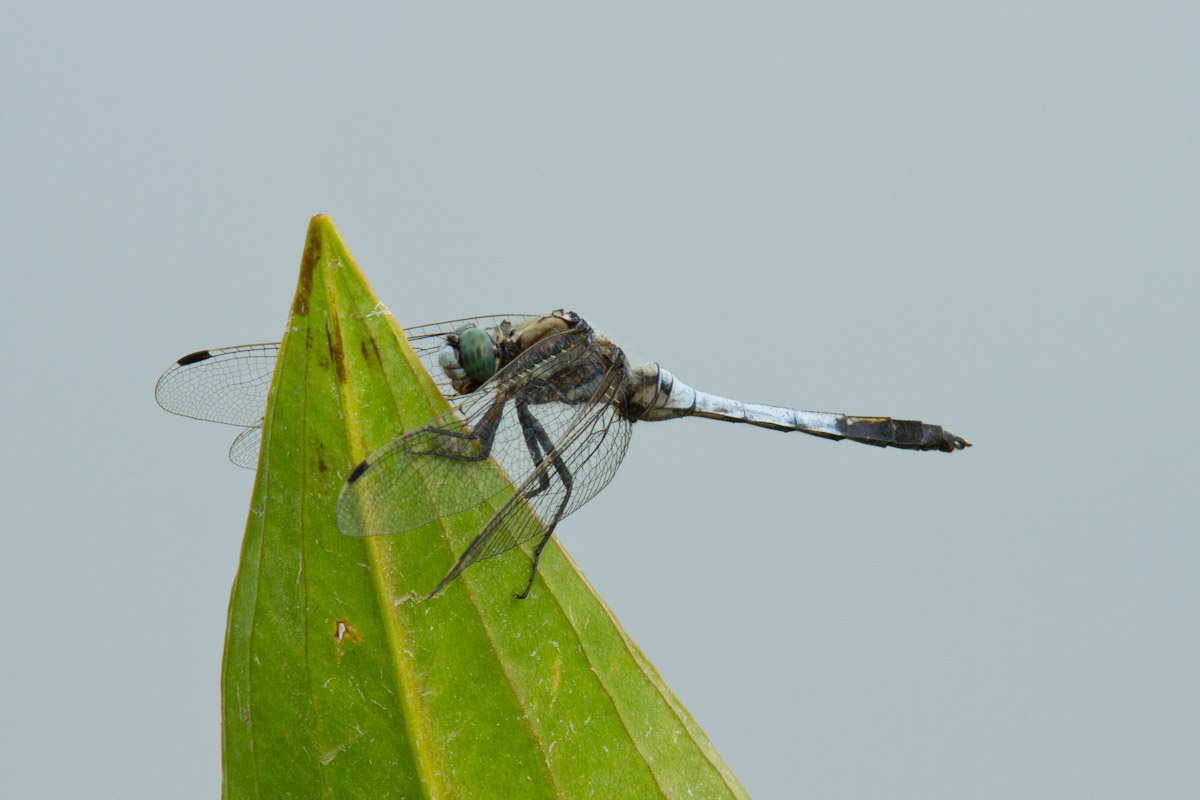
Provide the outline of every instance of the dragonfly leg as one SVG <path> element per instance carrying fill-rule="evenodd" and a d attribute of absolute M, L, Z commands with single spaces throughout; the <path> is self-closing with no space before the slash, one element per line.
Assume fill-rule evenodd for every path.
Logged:
<path fill-rule="evenodd" d="M 527 504 L 550 488 L 549 467 L 553 467 L 564 487 L 563 495 L 551 516 L 547 517 L 528 505 L 523 513 L 533 517 L 529 521 L 538 523 L 534 535 L 540 537 L 534 551 L 534 556 L 529 578 L 523 592 L 513 594 L 518 599 L 525 599 L 531 590 L 542 551 L 565 512 L 573 492 L 573 476 L 544 428 L 524 403 L 517 403 L 516 408 L 529 452 L 534 462 L 534 469 L 525 483 L 518 491 Z M 514 518 L 505 511 L 517 511 L 517 506 L 510 501 L 489 523 L 463 552 L 450 571 L 426 598 L 432 598 L 464 570 L 481 558 L 491 557 L 534 537 L 522 535 L 520 527 L 515 530 L 508 528 Z"/>
<path fill-rule="evenodd" d="M 502 416 L 503 401 L 499 399 L 473 430 L 459 431 L 446 428 L 427 427 L 414 433 L 412 440 L 405 451 L 413 455 L 434 455 L 459 461 L 474 462 L 486 460 L 490 455 Z M 476 452 L 468 452 L 473 444 L 478 448 Z"/>
<path fill-rule="evenodd" d="M 417 456 L 435 456 L 463 462 L 476 462 L 486 460 L 491 452 L 503 410 L 503 402 L 497 402 L 474 429 L 465 432 L 444 428 L 428 426 L 417 430 L 398 438 L 405 454 Z M 352 469 L 347 478 L 347 485 L 355 484 L 379 460 L 372 454 L 360 462 Z"/>
<path fill-rule="evenodd" d="M 540 423 L 528 409 L 525 404 L 518 404 L 517 409 L 527 446 L 534 461 L 535 472 L 538 476 L 539 484 L 535 489 L 526 488 L 523 493 L 526 498 L 532 498 L 549 488 L 549 476 L 545 469 L 538 469 L 546 458 L 550 460 L 565 488 L 564 496 L 557 510 L 551 529 L 562 516 L 573 489 L 573 478 L 568 468 Z"/>
<path fill-rule="evenodd" d="M 550 484 L 549 476 L 544 468 L 538 469 L 548 457 L 564 486 L 565 491 L 552 520 L 535 548 L 534 557 L 529 579 L 524 590 L 514 595 L 518 599 L 525 599 L 531 590 L 541 553 L 552 534 L 558 522 L 563 516 L 573 488 L 573 478 L 568 468 L 540 423 L 524 403 L 518 403 L 516 407 L 528 448 L 534 461 L 539 483 L 536 487 L 528 487 L 522 492 L 526 498 L 532 498 L 547 490 Z"/>
<path fill-rule="evenodd" d="M 528 499 L 533 497 L 548 489 L 550 485 L 549 476 L 545 470 L 539 470 L 544 454 L 552 449 L 552 444 L 540 423 L 528 408 L 527 403 L 519 402 L 515 406 L 526 444 L 532 460 L 534 472 L 538 477 L 538 485 L 534 487 L 527 487 L 522 494 Z"/>
<path fill-rule="evenodd" d="M 514 593 L 515 599 L 526 599 L 530 592 L 537 572 L 537 568 L 541 553 L 544 547 L 548 542 L 553 532 L 554 526 L 551 526 L 549 530 L 545 533 L 535 548 L 533 562 L 528 581 L 524 590 L 519 593 Z"/>

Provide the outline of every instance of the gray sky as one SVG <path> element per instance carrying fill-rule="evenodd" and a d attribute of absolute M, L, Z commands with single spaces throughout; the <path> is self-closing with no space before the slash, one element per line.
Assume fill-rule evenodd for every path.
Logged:
<path fill-rule="evenodd" d="M 153 404 L 153 382 L 174 359 L 195 349 L 277 339 L 283 329 L 309 215 L 328 212 L 375 288 L 403 325 L 484 313 L 573 308 L 639 358 L 659 361 L 696 387 L 747 400 L 939 422 L 977 445 L 955 456 L 890 451 L 694 420 L 638 425 L 625 465 L 609 489 L 559 528 L 564 544 L 754 797 L 1031 798 L 1200 796 L 1200 661 L 1195 422 L 1200 243 L 1200 9 L 1186 4 L 784 4 L 732 11 L 693 6 L 506 4 L 505 10 L 307 5 L 17 4 L 0 27 L 0 207 L 7 279 L 1 297 L 5 477 L 0 595 L 9 624 L 0 671 L 0 772 L 11 797 L 211 798 L 219 792 L 219 677 L 225 617 L 253 477 L 224 459 L 235 430 L 171 417 Z"/>

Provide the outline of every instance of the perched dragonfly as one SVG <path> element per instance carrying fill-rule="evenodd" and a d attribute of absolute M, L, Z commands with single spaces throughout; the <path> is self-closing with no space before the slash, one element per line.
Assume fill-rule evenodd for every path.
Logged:
<path fill-rule="evenodd" d="M 540 554 L 559 522 L 597 494 L 612 479 L 627 449 L 632 423 L 698 416 L 886 447 L 951 452 L 971 446 L 965 439 L 926 422 L 806 411 L 736 401 L 697 391 L 657 364 L 632 366 L 621 349 L 573 312 L 559 311 L 539 316 L 503 315 L 465 319 L 405 329 L 410 343 L 453 409 L 383 445 L 351 470 L 335 508 L 340 532 L 353 537 L 410 532 L 439 518 L 478 507 L 513 486 L 517 489 L 495 512 L 428 597 L 432 598 L 472 563 L 501 554 L 522 543 L 536 540 L 532 569 L 520 599 L 531 591 Z M 267 392 L 280 345 L 258 344 L 195 352 L 176 361 L 157 382 L 156 399 L 168 412 L 246 427 L 229 449 L 232 462 L 252 469 L 257 463 Z"/>

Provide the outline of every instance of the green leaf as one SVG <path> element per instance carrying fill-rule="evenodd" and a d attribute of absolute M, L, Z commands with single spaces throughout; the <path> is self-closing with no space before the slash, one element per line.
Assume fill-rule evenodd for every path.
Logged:
<path fill-rule="evenodd" d="M 223 673 L 223 793 L 225 797 L 528 798 L 744 797 L 745 793 L 702 732 L 555 540 L 546 548 L 530 599 L 517 601 L 511 593 L 523 585 L 532 561 L 528 546 L 472 567 L 429 603 L 416 599 L 433 588 L 504 498 L 403 535 L 360 538 L 342 536 L 334 523 L 334 507 L 350 466 L 396 435 L 423 423 L 448 408 L 395 322 L 371 290 L 326 216 L 310 223 L 297 290 L 270 393 L 257 478 L 230 607 Z"/>

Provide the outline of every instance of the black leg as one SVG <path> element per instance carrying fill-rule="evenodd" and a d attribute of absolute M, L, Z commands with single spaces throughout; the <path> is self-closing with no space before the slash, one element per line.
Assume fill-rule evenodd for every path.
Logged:
<path fill-rule="evenodd" d="M 406 448 L 406 452 L 413 455 L 434 455 L 459 461 L 474 462 L 486 460 L 490 455 L 503 413 L 503 398 L 497 400 L 475 429 L 466 432 L 440 428 L 428 427 L 414 432 L 412 442 Z M 478 442 L 479 452 L 474 455 L 464 455 L 453 447 L 442 443 L 446 439 L 470 442 Z M 417 441 L 428 441 L 427 449 L 418 449 Z"/>
<path fill-rule="evenodd" d="M 550 538 L 557 523 L 562 517 L 573 490 L 573 478 L 565 463 L 541 425 L 523 403 L 516 406 L 529 451 L 534 457 L 536 464 L 540 465 L 544 459 L 543 453 L 548 456 L 565 488 L 564 495 L 546 532 L 536 546 L 530 576 L 524 591 L 514 595 L 517 599 L 525 599 L 531 590 L 541 553 Z M 538 488 L 526 494 L 528 499 L 544 491 L 549 487 L 549 478 L 545 470 L 541 470 Z"/>
<path fill-rule="evenodd" d="M 537 568 L 542 550 L 549 540 L 553 532 L 553 525 L 544 535 L 535 548 L 533 562 L 528 581 L 524 590 L 520 593 L 514 593 L 515 599 L 526 599 L 531 591 L 532 585 L 537 572 Z"/>
<path fill-rule="evenodd" d="M 526 499 L 533 498 L 549 488 L 549 477 L 546 471 L 540 468 L 542 463 L 544 453 L 552 450 L 552 444 L 540 423 L 523 402 L 517 402 L 515 406 L 527 448 L 530 454 L 534 469 L 538 477 L 538 485 L 527 489 L 524 493 Z"/>

